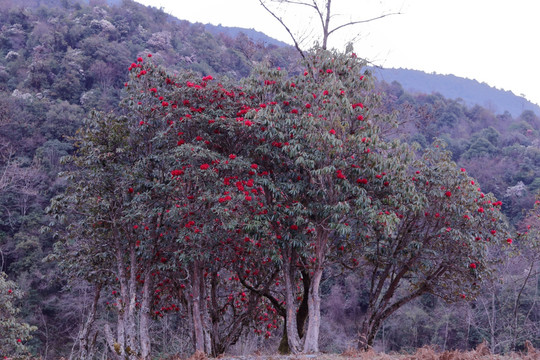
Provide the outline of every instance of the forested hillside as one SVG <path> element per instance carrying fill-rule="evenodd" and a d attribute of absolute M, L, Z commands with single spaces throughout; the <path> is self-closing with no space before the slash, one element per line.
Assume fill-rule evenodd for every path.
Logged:
<path fill-rule="evenodd" d="M 513 117 L 517 117 L 523 112 L 527 110 L 532 110 L 538 117 L 540 114 L 540 106 L 529 101 L 522 96 L 515 94 L 510 91 L 506 91 L 494 88 L 485 83 L 481 83 L 475 80 L 461 78 L 454 75 L 429 74 L 422 71 L 406 69 L 394 69 L 376 68 L 375 72 L 380 79 L 390 83 L 397 80 L 408 92 L 429 94 L 434 93 L 441 93 L 445 98 L 456 99 L 462 99 L 464 104 L 468 106 L 479 105 L 492 111 L 496 114 L 502 114 L 507 110 Z"/>
<path fill-rule="evenodd" d="M 429 343 L 444 349 L 472 349 L 486 339 L 495 353 L 523 349 L 526 339 L 539 348 L 540 326 L 537 220 L 532 210 L 540 183 L 540 118 L 530 110 L 515 116 L 431 94 L 410 94 L 399 84 L 376 81 L 362 62 L 349 55 L 332 66 L 358 69 L 366 81 L 348 80 L 345 70 L 334 72 L 327 62 L 319 66 L 322 75 L 308 73 L 294 48 L 250 40 L 245 34 L 208 33 L 203 24 L 191 24 L 128 0 L 120 2 L 24 1 L 2 0 L 0 14 L 0 268 L 8 277 L 0 276 L 0 355 L 30 354 L 46 359 L 112 356 L 121 342 L 119 330 L 127 293 L 133 303 L 130 311 L 142 314 L 143 274 L 154 277 L 152 303 L 145 301 L 151 315 L 133 322 L 135 328 L 145 320 L 154 356 L 188 355 L 211 336 L 211 354 L 284 350 L 287 302 L 282 297 L 286 280 L 278 280 L 268 259 L 280 258 L 272 249 L 287 250 L 283 241 L 306 229 L 296 263 L 289 259 L 289 266 L 304 266 L 300 279 L 308 279 L 320 270 L 321 318 L 319 348 L 336 353 L 357 345 L 359 330 L 373 335 L 370 344 L 380 351 L 410 351 Z M 379 245 L 392 241 L 380 229 L 381 223 L 397 224 L 408 212 L 389 208 L 391 202 L 409 210 L 421 206 L 421 199 L 431 199 L 430 217 L 423 211 L 410 215 L 411 222 L 438 227 L 440 208 L 458 192 L 408 185 L 412 169 L 426 170 L 425 184 L 452 175 L 452 186 L 475 198 L 479 185 L 487 200 L 509 220 L 475 222 L 485 235 L 495 230 L 504 250 L 516 255 L 497 264 L 497 272 L 479 287 L 474 277 L 496 257 L 489 245 L 470 243 L 471 248 L 487 246 L 465 264 L 470 266 L 447 282 L 471 285 L 471 294 L 439 286 L 436 291 L 425 291 L 376 325 L 362 320 L 368 311 L 379 312 L 370 303 L 369 276 L 378 277 L 388 260 Z M 294 125 L 295 133 L 312 142 L 298 143 L 299 148 L 321 150 L 317 144 L 340 145 L 333 135 L 362 139 L 362 151 L 355 159 L 373 155 L 378 166 L 368 175 L 340 159 L 328 165 L 340 170 L 329 177 L 333 195 L 345 189 L 369 201 L 380 213 L 340 197 L 339 204 L 325 204 L 327 197 L 312 189 L 310 181 L 300 181 L 307 173 L 309 152 L 292 166 L 281 152 L 295 141 L 286 118 L 280 130 L 258 122 L 277 104 L 284 113 L 306 115 Z M 207 182 L 224 173 L 230 195 L 210 187 L 202 188 L 197 201 L 185 200 L 185 212 L 166 195 L 178 190 L 170 179 L 180 179 L 184 173 Z M 332 249 L 323 262 L 319 256 L 308 257 L 313 223 L 324 221 L 311 215 L 327 205 L 342 215 L 324 224 L 336 234 L 327 245 Z M 327 95 L 368 125 L 336 125 L 315 139 L 309 130 L 323 131 L 308 115 L 309 111 L 331 120 L 336 110 L 323 102 Z M 371 256 L 361 253 L 352 226 L 368 226 L 343 220 L 354 205 L 357 212 L 370 213 L 371 240 L 361 243 L 374 251 Z M 401 146 L 419 144 L 411 159 L 425 151 L 426 157 L 449 165 L 454 160 L 464 172 L 420 162 L 391 164 Z M 295 196 L 306 193 L 302 209 L 277 196 L 274 200 L 262 196 L 259 189 L 272 187 L 265 176 L 271 173 L 283 181 L 278 185 Z M 126 221 L 120 233 L 126 244 L 99 243 L 107 232 L 99 215 L 116 212 L 124 214 L 113 221 Z M 161 128 L 145 133 L 157 116 L 185 117 L 190 129 L 176 128 L 173 137 Z M 205 254 L 225 259 L 220 267 L 179 268 L 173 260 L 178 253 L 204 264 Z M 230 202 L 247 218 L 274 226 L 243 229 L 218 205 Z M 203 229 L 207 214 L 197 206 L 204 203 L 216 224 L 229 220 L 228 227 L 213 226 L 213 242 L 206 244 L 195 229 Z M 212 297 L 220 276 L 234 279 L 217 287 L 228 292 L 226 297 L 193 303 L 195 288 Z M 454 213 L 446 215 L 454 231 L 440 233 L 451 242 L 470 226 Z M 178 227 L 200 243 L 175 243 L 170 233 L 157 231 L 159 226 Z M 300 312 L 305 311 L 310 283 L 289 291 Z M 157 251 L 136 237 L 147 226 L 166 247 Z M 215 324 L 202 341 L 191 318 L 200 305 L 202 321 Z M 160 222 L 161 208 L 170 207 L 180 217 L 197 217 L 193 223 L 180 221 Z M 125 268 L 113 251 L 137 250 L 137 261 Z M 244 204 L 260 203 L 285 220 L 284 224 Z M 96 201 L 94 190 L 108 191 L 122 206 Z M 255 164 L 249 157 L 261 150 L 254 139 L 274 139 Z M 258 231 L 282 232 L 279 238 L 257 243 Z M 431 146 L 437 138 L 446 141 L 450 156 Z M 404 277 L 411 287 L 423 284 L 417 272 Z M 200 93 L 207 99 L 226 89 L 228 98 L 203 103 Z M 403 190 L 418 195 L 418 203 L 400 197 Z M 148 176 L 149 168 L 162 170 L 168 177 Z M 172 168 L 176 156 L 192 166 Z M 219 126 L 214 121 L 222 116 L 235 121 Z M 117 271 L 141 268 L 131 278 Z M 57 199 L 49 213 L 45 211 L 55 196 L 64 196 L 64 203 Z M 447 255 L 440 248 L 429 248 L 442 259 Z M 199 186 L 195 180 L 183 183 L 186 189 Z M 61 227 L 59 219 L 68 219 L 73 227 Z M 300 337 L 307 314 L 299 317 Z M 220 200 L 215 204 L 201 202 L 212 196 Z M 248 260 L 238 268 L 235 256 Z M 113 171 L 118 181 L 104 181 Z M 511 246 L 502 235 L 510 230 Z M 150 140 L 156 150 L 140 145 Z M 227 308 L 227 295 L 237 308 Z M 480 216 L 478 206 L 466 210 Z M 234 228 L 238 236 L 222 235 Z M 204 118 L 204 125 L 188 120 Z M 219 139 L 228 146 L 212 146 Z M 129 283 L 118 285 L 124 275 Z M 456 260 L 463 254 L 455 247 Z M 395 169 L 386 176 L 384 167 Z M 318 81 L 303 81 L 310 75 Z M 347 182 L 354 175 L 354 187 Z M 133 155 L 125 157 L 117 149 Z"/>

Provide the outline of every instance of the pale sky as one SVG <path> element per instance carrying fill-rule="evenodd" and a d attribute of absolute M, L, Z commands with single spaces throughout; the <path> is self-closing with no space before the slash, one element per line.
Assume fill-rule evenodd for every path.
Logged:
<path fill-rule="evenodd" d="M 399 67 L 459 76 L 478 80 L 500 89 L 510 90 L 517 95 L 523 94 L 530 101 L 540 104 L 540 0 L 332 0 L 334 18 L 329 27 L 337 26 L 344 22 L 366 19 L 390 12 L 402 12 L 376 21 L 345 28 L 330 38 L 330 46 L 344 51 L 346 42 L 354 40 L 354 48 L 358 55 L 385 67 Z M 292 43 L 290 37 L 278 22 L 259 4 L 259 0 L 135 0 L 141 3 L 159 8 L 178 18 L 194 22 L 208 23 L 255 29 L 284 42 Z M 282 5 L 277 10 L 298 37 L 310 37 L 305 43 L 305 48 L 310 48 L 320 27 L 320 22 L 308 8 L 301 6 Z"/>

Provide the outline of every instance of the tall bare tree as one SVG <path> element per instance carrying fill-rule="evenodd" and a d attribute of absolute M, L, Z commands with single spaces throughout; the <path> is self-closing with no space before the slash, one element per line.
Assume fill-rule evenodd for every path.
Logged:
<path fill-rule="evenodd" d="M 401 14 L 398 12 L 389 12 L 373 17 L 361 19 L 350 19 L 332 27 L 331 24 L 337 15 L 332 13 L 332 0 L 259 0 L 260 4 L 268 12 L 283 26 L 290 36 L 293 41 L 296 48 L 305 59 L 304 53 L 300 46 L 301 42 L 298 36 L 294 34 L 290 26 L 271 4 L 281 4 L 304 7 L 310 9 L 320 21 L 321 31 L 322 29 L 321 48 L 327 50 L 329 37 L 338 31 L 351 26 L 370 22 L 384 18 L 391 15 Z"/>

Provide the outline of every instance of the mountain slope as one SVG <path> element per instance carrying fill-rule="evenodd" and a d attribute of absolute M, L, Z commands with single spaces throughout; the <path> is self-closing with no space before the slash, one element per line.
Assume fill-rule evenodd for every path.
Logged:
<path fill-rule="evenodd" d="M 540 115 L 540 107 L 524 98 L 516 95 L 509 91 L 494 88 L 485 83 L 481 83 L 475 80 L 458 77 L 454 75 L 429 74 L 422 71 L 398 68 L 400 69 L 375 69 L 374 72 L 380 80 L 390 83 L 395 80 L 402 85 L 405 90 L 412 92 L 424 93 L 429 94 L 437 92 L 448 98 L 455 99 L 461 98 L 467 106 L 479 105 L 501 114 L 508 110 L 514 117 L 519 116 L 524 110 L 532 110 L 536 115 Z"/>

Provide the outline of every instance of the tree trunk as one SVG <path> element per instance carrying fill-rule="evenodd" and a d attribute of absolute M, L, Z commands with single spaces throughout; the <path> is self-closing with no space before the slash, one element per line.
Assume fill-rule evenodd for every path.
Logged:
<path fill-rule="evenodd" d="M 201 310 L 201 303 L 200 305 L 201 297 L 200 291 L 201 289 L 201 277 L 199 271 L 199 265 L 197 261 L 192 264 L 192 308 L 192 317 L 193 329 L 195 341 L 195 351 L 205 352 L 205 344 L 204 337 L 203 320 Z"/>
<path fill-rule="evenodd" d="M 311 279 L 308 272 L 302 269 L 303 295 L 302 301 L 296 314 L 296 319 L 298 332 L 300 339 L 304 337 L 304 329 L 305 325 L 308 315 L 308 301 Z M 287 328 L 288 327 L 284 326 L 282 337 L 279 344 L 278 351 L 282 354 L 290 354 L 291 351 L 288 344 Z M 285 318 L 285 324 L 286 322 L 286 316 Z"/>
<path fill-rule="evenodd" d="M 128 289 L 125 271 L 124 253 L 119 240 L 120 236 L 116 233 L 115 247 L 116 245 L 116 255 L 118 275 L 118 280 L 120 284 L 120 298 L 117 304 L 118 310 L 117 337 L 115 349 L 116 352 L 123 357 L 125 356 L 125 352 L 126 344 L 125 340 L 126 312 L 126 305 L 128 301 Z M 120 350 L 116 350 L 119 346 Z"/>
<path fill-rule="evenodd" d="M 97 309 L 97 304 L 99 300 L 102 287 L 102 283 L 98 283 L 95 288 L 94 298 L 88 315 L 87 320 L 79 334 L 79 349 L 80 354 L 79 356 L 81 360 L 91 359 L 93 356 L 92 343 L 89 339 L 92 326 L 95 321 Z"/>
<path fill-rule="evenodd" d="M 140 313 L 140 320 L 139 331 L 140 337 L 141 355 L 141 359 L 146 360 L 150 360 L 151 348 L 151 344 L 149 330 L 151 319 L 151 303 L 152 295 L 150 292 L 152 288 L 151 284 L 152 280 L 151 272 L 147 271 L 145 275 L 144 280 L 142 299 Z"/>
<path fill-rule="evenodd" d="M 374 332 L 373 325 L 369 318 L 366 318 L 363 322 L 358 337 L 358 349 L 364 351 L 368 350 L 372 345 L 374 337 Z"/>
<path fill-rule="evenodd" d="M 126 317 L 125 319 L 126 345 L 125 351 L 129 357 L 137 357 L 138 348 L 136 338 L 136 326 L 135 322 L 136 302 L 137 287 L 136 274 L 137 265 L 136 264 L 136 256 L 134 247 L 131 247 L 129 251 L 129 266 L 128 289 L 128 299 Z"/>
<path fill-rule="evenodd" d="M 105 339 L 110 351 L 113 355 L 113 358 L 119 360 L 124 358 L 121 351 L 121 347 L 119 343 L 114 340 L 111 328 L 110 328 L 109 324 L 105 324 L 104 329 L 105 335 Z"/>
<path fill-rule="evenodd" d="M 304 344 L 303 353 L 318 353 L 319 351 L 318 345 L 320 324 L 320 305 L 321 301 L 320 296 L 319 289 L 323 271 L 322 267 L 319 265 L 315 270 L 311 279 L 308 297 L 308 322 L 306 332 L 304 338 Z"/>
<path fill-rule="evenodd" d="M 202 326 L 204 337 L 204 352 L 207 354 L 212 355 L 213 351 L 211 333 L 211 321 L 209 312 L 208 307 L 206 285 L 204 274 L 203 276 L 204 270 L 201 266 L 200 273 L 200 301 L 199 303 L 201 312 Z"/>
<path fill-rule="evenodd" d="M 292 264 L 294 260 L 292 256 L 293 251 L 289 248 L 284 257 L 283 266 L 285 290 L 286 322 L 288 343 L 290 351 L 294 354 L 300 353 L 301 349 L 301 344 L 298 332 L 294 294 L 294 271 L 292 268 Z"/>

